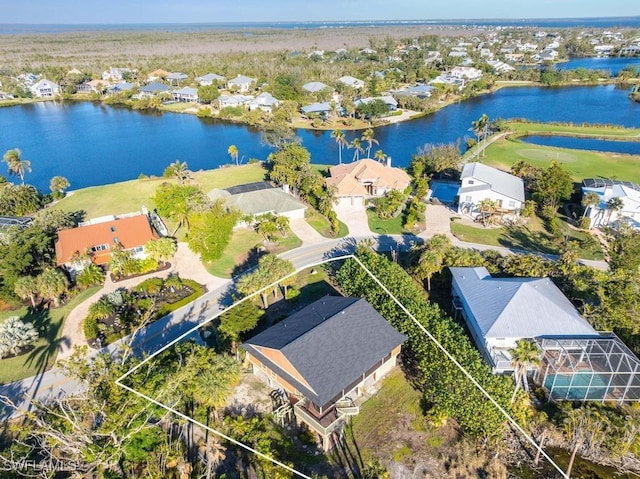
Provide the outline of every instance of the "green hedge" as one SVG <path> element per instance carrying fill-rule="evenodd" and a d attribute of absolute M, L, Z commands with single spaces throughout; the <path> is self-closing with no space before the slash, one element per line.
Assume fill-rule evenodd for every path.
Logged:
<path fill-rule="evenodd" d="M 97 320 L 93 316 L 88 316 L 84 321 L 83 327 L 84 333 L 87 339 L 90 340 L 96 339 L 100 331 Z"/>
<path fill-rule="evenodd" d="M 190 295 L 174 303 L 165 304 L 159 309 L 157 314 L 156 319 L 172 312 L 188 304 L 204 294 L 205 290 L 203 286 L 196 282 L 188 279 L 181 280 L 184 285 L 190 287 L 194 292 Z"/>

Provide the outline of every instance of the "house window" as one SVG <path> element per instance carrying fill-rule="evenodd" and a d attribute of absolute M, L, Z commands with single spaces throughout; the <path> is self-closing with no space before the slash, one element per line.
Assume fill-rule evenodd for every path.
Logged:
<path fill-rule="evenodd" d="M 467 203 L 471 203 L 472 201 L 472 196 L 468 195 L 469 196 L 465 196 L 465 202 Z"/>
<path fill-rule="evenodd" d="M 99 245 L 96 245 L 91 247 L 90 250 L 92 252 L 97 252 L 104 251 L 109 249 L 109 245 L 107 244 L 103 244 Z"/>
<path fill-rule="evenodd" d="M 515 208 L 515 202 L 514 200 L 510 200 L 508 203 L 508 207 L 511 208 Z"/>
<path fill-rule="evenodd" d="M 110 230 L 112 233 L 115 232 L 115 226 L 111 226 L 110 229 Z"/>
<path fill-rule="evenodd" d="M 473 185 L 474 184 L 474 180 L 469 180 L 468 183 L 469 185 Z"/>

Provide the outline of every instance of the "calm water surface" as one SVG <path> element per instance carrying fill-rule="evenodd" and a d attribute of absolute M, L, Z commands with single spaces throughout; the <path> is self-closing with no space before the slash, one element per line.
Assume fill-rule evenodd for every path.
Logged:
<path fill-rule="evenodd" d="M 244 162 L 251 158 L 266 159 L 271 149 L 261 144 L 260 132 L 244 126 L 200 119 L 192 115 L 166 113 L 151 114 L 86 102 L 46 103 L 0 108 L 0 152 L 17 147 L 22 149 L 24 157 L 32 162 L 33 171 L 26 180 L 47 192 L 50 177 L 57 175 L 67 176 L 73 189 L 136 178 L 140 173 L 160 175 L 166 166 L 177 159 L 187 162 L 192 170 L 207 169 L 231 162 L 227 153 L 228 146 L 235 143 Z M 471 123 L 485 113 L 491 118 L 525 118 L 538 121 L 614 124 L 640 128 L 640 104 L 629 100 L 627 90 L 608 85 L 593 87 L 547 88 L 506 88 L 494 93 L 452 105 L 421 119 L 380 128 L 374 130 L 382 150 L 393 158 L 393 165 L 406 166 L 417 149 L 429 143 L 446 143 L 472 136 Z M 338 163 L 338 149 L 329 132 L 299 130 L 298 134 L 311 153 L 313 163 Z M 350 161 L 354 151 L 344 150 L 343 161 Z M 357 133 L 347 133 L 348 139 L 352 139 Z"/>
<path fill-rule="evenodd" d="M 566 70 L 582 68 L 590 70 L 602 70 L 610 72 L 611 75 L 615 76 L 619 71 L 629 67 L 633 67 L 640 70 L 640 58 L 636 57 L 594 57 L 592 58 L 575 58 L 568 61 L 556 64 L 555 68 L 559 70 Z"/>

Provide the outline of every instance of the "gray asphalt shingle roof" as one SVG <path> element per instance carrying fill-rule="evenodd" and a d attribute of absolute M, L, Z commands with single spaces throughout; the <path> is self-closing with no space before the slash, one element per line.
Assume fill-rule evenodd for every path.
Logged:
<path fill-rule="evenodd" d="M 492 190 L 496 192 L 524 203 L 524 185 L 522 179 L 510 174 L 477 162 L 467 163 L 464 167 L 461 175 L 461 179 L 470 178 L 474 178 L 489 184 Z"/>
<path fill-rule="evenodd" d="M 294 386 L 319 407 L 323 407 L 350 386 L 404 341 L 407 337 L 397 332 L 365 299 L 334 296 L 326 296 L 294 314 L 244 343 L 243 348 Z M 309 385 L 310 389 L 261 353 L 260 348 L 278 349 Z"/>
<path fill-rule="evenodd" d="M 227 206 L 240 211 L 244 214 L 253 215 L 259 215 L 268 213 L 281 214 L 302 209 L 306 209 L 306 205 L 290 195 L 277 188 L 275 188 L 265 182 L 258 182 L 254 184 L 240 185 L 246 187 L 242 189 L 238 187 L 225 190 L 214 189 L 207 194 L 211 200 L 224 199 Z"/>
<path fill-rule="evenodd" d="M 457 267 L 450 267 L 452 275 L 480 330 L 485 338 L 526 338 L 572 336 L 599 336 L 597 333 L 549 278 L 493 278 L 484 267 L 471 268 Z"/>

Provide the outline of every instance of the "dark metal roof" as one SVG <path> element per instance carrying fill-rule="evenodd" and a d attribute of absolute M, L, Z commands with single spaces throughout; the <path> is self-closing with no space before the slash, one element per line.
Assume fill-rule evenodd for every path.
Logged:
<path fill-rule="evenodd" d="M 294 314 L 244 343 L 243 348 L 295 387 L 319 407 L 326 406 L 379 362 L 407 338 L 398 332 L 364 299 L 326 296 Z M 306 386 L 260 352 L 260 347 L 280 351 L 311 388 Z"/>
<path fill-rule="evenodd" d="M 273 188 L 274 187 L 267 182 L 261 181 L 262 182 L 257 182 L 240 185 L 234 186 L 225 189 L 232 195 L 254 191 L 256 191 Z"/>
<path fill-rule="evenodd" d="M 12 227 L 27 228 L 32 222 L 32 218 L 28 217 L 1 216 L 0 217 L 0 229 Z"/>
<path fill-rule="evenodd" d="M 640 192 L 640 186 L 634 182 L 617 180 L 605 178 L 588 178 L 583 180 L 583 186 L 587 188 L 600 188 L 611 187 L 615 185 L 621 185 L 635 190 Z"/>

